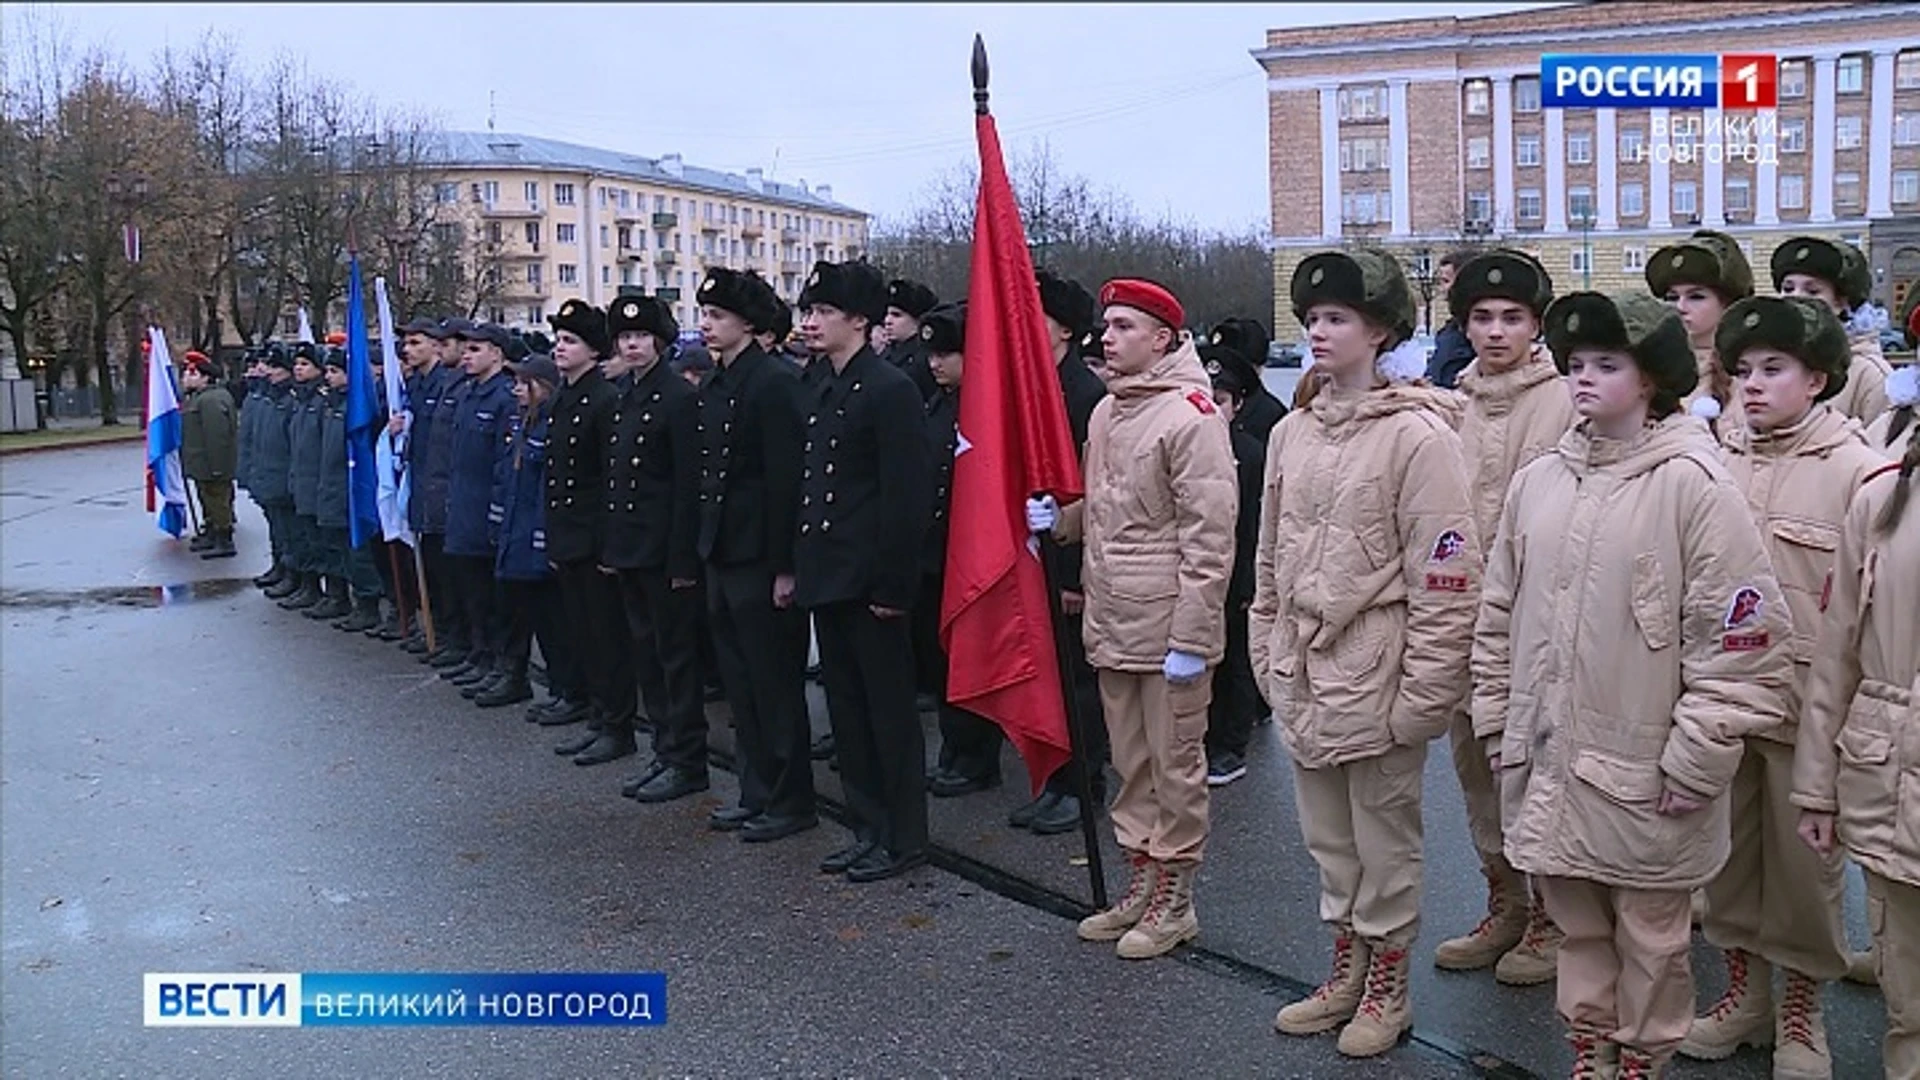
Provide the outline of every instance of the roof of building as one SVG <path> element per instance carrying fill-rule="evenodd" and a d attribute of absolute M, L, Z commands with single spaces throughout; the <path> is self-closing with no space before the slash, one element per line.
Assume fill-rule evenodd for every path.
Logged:
<path fill-rule="evenodd" d="M 521 134 L 501 132 L 445 131 L 434 137 L 431 155 L 443 165 L 460 167 L 533 168 L 582 171 L 683 188 L 693 188 L 741 198 L 769 201 L 831 212 L 864 216 L 864 211 L 822 196 L 803 182 L 791 184 L 767 180 L 756 182 L 747 176 L 681 163 L 677 155 L 653 158 Z"/>

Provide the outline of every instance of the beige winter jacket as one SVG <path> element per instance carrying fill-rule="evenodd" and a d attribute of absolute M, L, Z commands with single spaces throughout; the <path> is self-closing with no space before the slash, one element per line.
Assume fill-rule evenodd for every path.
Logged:
<path fill-rule="evenodd" d="M 1494 374 L 1483 373 L 1477 360 L 1460 375 L 1457 385 L 1465 396 L 1464 415 L 1459 429 L 1473 497 L 1476 534 L 1484 543 L 1494 535 L 1510 481 L 1521 466 L 1554 449 L 1574 420 L 1570 396 L 1546 346 L 1536 344 L 1531 357 L 1510 370 Z"/>
<path fill-rule="evenodd" d="M 1725 464 L 1736 485 L 1745 493 L 1751 513 L 1761 531 L 1775 576 L 1787 600 L 1791 617 L 1794 670 L 1783 725 L 1757 734 L 1792 745 L 1820 620 L 1820 605 L 1827 588 L 1842 524 L 1851 498 L 1867 475 L 1884 464 L 1884 458 L 1868 446 L 1858 422 L 1823 404 L 1816 406 L 1798 425 L 1760 436 L 1742 424 L 1730 425 L 1723 443 Z"/>
<path fill-rule="evenodd" d="M 1908 440 L 1920 418 L 1909 419 L 1901 435 L 1890 439 L 1890 434 L 1897 410 L 1890 407 L 1873 420 L 1864 433 L 1869 446 L 1879 453 L 1888 461 L 1898 461 L 1904 455 Z"/>
<path fill-rule="evenodd" d="M 1136 672 L 1160 672 L 1169 650 L 1180 650 L 1217 665 L 1225 651 L 1225 596 L 1233 565 L 1238 494 L 1237 477 L 1227 425 L 1213 403 L 1210 381 L 1189 335 L 1183 333 L 1181 346 L 1141 374 L 1113 376 L 1091 417 L 1085 460 L 1086 498 L 1062 510 L 1059 532 L 1063 542 L 1085 541 L 1083 635 L 1090 663 L 1097 668 Z"/>
<path fill-rule="evenodd" d="M 1832 593 L 1825 612 L 1795 753 L 1792 802 L 1803 809 L 1838 814 L 1838 839 L 1865 868 L 1912 886 L 1920 886 L 1920 720 L 1920 594 L 1920 505 L 1910 503 L 1893 533 L 1877 535 L 1874 526 L 1896 485 L 1892 469 L 1870 479 L 1850 506 L 1842 531 Z"/>
<path fill-rule="evenodd" d="M 1885 358 L 1876 333 L 1850 336 L 1852 356 L 1846 386 L 1829 402 L 1839 411 L 1858 420 L 1864 425 L 1869 424 L 1887 410 L 1889 404 L 1884 383 L 1893 370 Z"/>
<path fill-rule="evenodd" d="M 1452 428 L 1459 397 L 1427 387 L 1397 387 L 1344 395 L 1327 385 L 1306 408 L 1289 414 L 1271 433 L 1265 468 L 1255 593 L 1250 612 L 1250 653 L 1293 759 L 1312 769 L 1378 756 L 1396 745 L 1418 746 L 1444 732 L 1467 691 L 1466 665 L 1482 567 L 1460 439 Z"/>
<path fill-rule="evenodd" d="M 1506 856 L 1528 873 L 1585 878 L 1615 887 L 1685 890 L 1707 882 L 1725 862 L 1729 847 L 1728 785 L 1743 752 L 1744 736 L 1783 723 L 1790 666 L 1790 624 L 1757 529 L 1700 420 L 1678 414 L 1652 425 L 1628 443 L 1593 438 L 1584 421 L 1514 479 L 1491 554 L 1472 654 L 1474 730 L 1481 738 L 1498 737 Z M 1655 806 L 1667 786 L 1707 801 L 1708 807 L 1683 816 L 1660 816 Z"/>

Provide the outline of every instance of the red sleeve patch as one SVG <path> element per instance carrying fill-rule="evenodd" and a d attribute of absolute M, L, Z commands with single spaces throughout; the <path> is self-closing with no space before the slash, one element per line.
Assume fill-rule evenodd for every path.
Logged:
<path fill-rule="evenodd" d="M 1470 590 L 1470 578 L 1464 574 L 1451 574 L 1429 571 L 1425 576 L 1425 589 L 1430 592 L 1442 592 L 1465 593 Z"/>
<path fill-rule="evenodd" d="M 1192 390 L 1186 396 L 1187 400 L 1203 415 L 1212 415 L 1216 413 L 1217 409 L 1210 395 L 1200 390 Z"/>

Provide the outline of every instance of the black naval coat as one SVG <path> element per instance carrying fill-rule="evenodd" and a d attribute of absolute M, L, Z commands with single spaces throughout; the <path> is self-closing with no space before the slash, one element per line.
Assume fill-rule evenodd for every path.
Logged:
<path fill-rule="evenodd" d="M 1247 395 L 1231 426 L 1234 430 L 1243 431 L 1252 436 L 1263 448 L 1266 444 L 1271 430 L 1287 413 L 1287 407 L 1261 384 Z"/>
<path fill-rule="evenodd" d="M 1092 412 L 1108 392 L 1104 383 L 1080 356 L 1070 352 L 1057 366 L 1071 432 L 1074 440 L 1076 454 L 1083 462 Z M 1058 584 L 1063 591 L 1082 592 L 1082 566 L 1085 548 L 1079 544 L 1062 545 L 1059 563 L 1061 578 Z"/>
<path fill-rule="evenodd" d="M 922 576 L 943 577 L 950 521 L 951 493 L 957 441 L 958 391 L 940 387 L 935 396 L 926 404 L 924 426 L 930 454 L 934 487 L 929 528 L 923 547 Z"/>
<path fill-rule="evenodd" d="M 556 565 L 598 558 L 604 513 L 606 449 L 613 430 L 612 417 L 618 406 L 619 394 L 596 365 L 571 384 L 562 380 L 551 402 L 548 435 L 545 532 L 548 556 Z"/>
<path fill-rule="evenodd" d="M 605 520 L 599 562 L 614 569 L 665 571 L 670 578 L 691 580 L 700 577 L 697 544 L 699 520 L 700 443 L 697 427 L 697 390 L 663 361 L 656 361 L 648 371 L 629 382 L 616 405 L 606 441 Z"/>
<path fill-rule="evenodd" d="M 928 345 L 916 334 L 906 341 L 891 343 L 881 357 L 890 364 L 908 376 L 920 392 L 923 402 L 931 401 L 940 389 L 931 372 Z"/>
<path fill-rule="evenodd" d="M 796 604 L 809 608 L 855 600 L 903 611 L 911 609 L 918 593 L 923 540 L 929 523 L 934 486 L 931 456 L 924 428 L 925 407 L 912 380 L 864 345 L 837 374 L 829 369 L 815 388 L 806 419 L 798 537 L 795 546 Z"/>
<path fill-rule="evenodd" d="M 803 434 L 800 378 L 786 361 L 768 356 L 757 343 L 751 343 L 729 364 L 719 366 L 696 397 L 696 431 L 700 444 L 700 521 L 696 548 L 702 560 L 722 567 L 766 562 L 775 574 L 795 573 L 795 526 L 800 500 Z"/>

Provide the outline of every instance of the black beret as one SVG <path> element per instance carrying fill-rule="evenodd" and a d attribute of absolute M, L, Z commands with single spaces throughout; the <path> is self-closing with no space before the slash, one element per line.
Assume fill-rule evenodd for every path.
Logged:
<path fill-rule="evenodd" d="M 1659 248 L 1646 262 L 1644 273 L 1652 294 L 1662 300 L 1673 287 L 1684 284 L 1710 287 L 1720 293 L 1728 303 L 1754 294 L 1752 272 L 1742 250 L 1731 236 L 1713 230 L 1701 229 L 1680 243 Z"/>
<path fill-rule="evenodd" d="M 920 337 L 930 353 L 956 353 L 964 351 L 966 301 L 938 305 L 921 318 Z"/>
<path fill-rule="evenodd" d="M 1854 245 L 1818 237 L 1804 236 L 1789 239 L 1774 250 L 1770 262 L 1772 282 L 1776 291 L 1781 290 L 1786 275 L 1799 273 L 1829 282 L 1850 309 L 1865 303 L 1871 290 L 1871 273 L 1864 257 Z"/>
<path fill-rule="evenodd" d="M 899 309 L 918 320 L 940 303 L 932 290 L 925 284 L 907 279 L 894 279 L 887 284 L 887 306 Z"/>
<path fill-rule="evenodd" d="M 1460 267 L 1446 298 L 1452 318 L 1463 327 L 1467 323 L 1474 304 L 1483 299 L 1506 299 L 1530 308 L 1536 319 L 1542 317 L 1553 298 L 1551 276 L 1536 259 L 1522 251 L 1501 248 L 1477 254 Z"/>
<path fill-rule="evenodd" d="M 1078 281 L 1057 276 L 1044 268 L 1035 272 L 1042 309 L 1045 315 L 1071 332 L 1076 334 L 1093 324 L 1096 307 L 1095 298 Z"/>
<path fill-rule="evenodd" d="M 1795 357 L 1812 370 L 1827 373 L 1828 379 L 1818 401 L 1836 396 L 1845 387 L 1852 358 L 1848 335 L 1828 306 L 1810 298 L 1796 297 L 1750 297 L 1737 302 L 1725 313 L 1716 330 L 1715 347 L 1721 365 L 1730 374 L 1736 374 L 1739 360 L 1747 349 L 1766 346 Z"/>
<path fill-rule="evenodd" d="M 832 306 L 850 314 L 864 316 L 871 323 L 879 323 L 884 317 L 889 302 L 887 285 L 879 269 L 868 262 L 833 263 L 819 260 L 808 278 L 799 298 L 798 306 L 804 309 L 816 305 Z"/>
<path fill-rule="evenodd" d="M 605 312 L 581 299 L 575 298 L 564 302 L 557 313 L 548 317 L 548 324 L 557 332 L 564 330 L 580 338 L 596 356 L 605 357 L 610 351 L 607 316 Z"/>
<path fill-rule="evenodd" d="M 1317 303 L 1333 303 L 1349 307 L 1389 330 L 1388 348 L 1395 347 L 1412 336 L 1416 320 L 1416 309 L 1410 288 L 1396 259 L 1385 251 L 1365 249 L 1350 252 L 1335 250 L 1318 252 L 1307 257 L 1296 268 L 1291 281 L 1290 296 L 1295 317 L 1304 325 L 1307 309 Z"/>
<path fill-rule="evenodd" d="M 778 298 L 768 283 L 756 273 L 749 271 L 742 272 L 722 267 L 710 268 L 696 292 L 696 303 L 731 312 L 743 319 L 753 331 L 758 332 L 771 326 L 776 315 L 775 303 Z"/>
<path fill-rule="evenodd" d="M 1215 390 L 1224 390 L 1242 399 L 1249 394 L 1253 384 L 1249 382 L 1246 376 L 1244 357 L 1236 350 L 1220 345 L 1208 344 L 1198 348 L 1198 354 Z"/>
<path fill-rule="evenodd" d="M 1627 352 L 1656 388 L 1680 400 L 1692 392 L 1698 384 L 1698 368 L 1683 324 L 1676 310 L 1649 295 L 1636 292 L 1611 296 L 1591 291 L 1577 291 L 1557 299 L 1545 312 L 1546 338 L 1558 369 L 1564 374 L 1568 371 L 1570 354 L 1577 348 L 1590 347 Z"/>
<path fill-rule="evenodd" d="M 615 298 L 607 312 L 607 335 L 616 345 L 620 334 L 632 331 L 643 332 L 653 335 L 663 347 L 677 340 L 679 328 L 670 306 L 660 298 L 641 295 L 628 295 Z"/>

